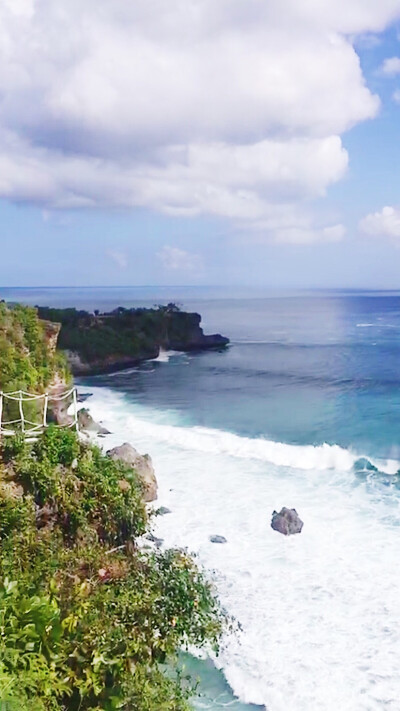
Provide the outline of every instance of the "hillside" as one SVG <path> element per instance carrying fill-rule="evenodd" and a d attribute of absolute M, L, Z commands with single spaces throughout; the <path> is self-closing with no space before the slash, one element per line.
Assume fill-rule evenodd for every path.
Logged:
<path fill-rule="evenodd" d="M 59 429 L 52 425 L 33 442 L 26 443 L 21 436 L 0 438 L 0 707 L 12 711 L 114 711 L 187 711 L 191 686 L 175 666 L 178 650 L 189 645 L 216 647 L 225 620 L 211 585 L 188 553 L 181 550 L 158 550 L 151 541 L 151 522 L 156 513 L 144 503 L 145 485 L 134 468 L 103 453 L 98 447 L 83 441 L 72 429 Z M 1 303 L 1 387 L 43 389 L 58 371 L 58 360 L 54 353 L 56 330 L 40 323 L 34 310 L 16 307 L 11 310 Z"/>
<path fill-rule="evenodd" d="M 39 320 L 36 309 L 18 304 L 11 307 L 4 302 L 0 302 L 0 390 L 32 389 L 37 392 L 41 392 L 59 373 L 63 378 L 66 374 L 66 366 L 65 359 L 55 350 L 60 326 L 56 324 Z"/>

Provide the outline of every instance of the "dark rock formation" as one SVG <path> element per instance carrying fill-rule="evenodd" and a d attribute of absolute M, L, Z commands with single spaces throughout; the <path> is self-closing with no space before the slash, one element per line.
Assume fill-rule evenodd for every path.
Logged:
<path fill-rule="evenodd" d="M 174 312 L 168 324 L 168 331 L 164 342 L 163 347 L 167 349 L 186 352 L 198 350 L 204 350 L 224 347 L 229 344 L 229 339 L 219 334 L 208 335 L 204 335 L 203 330 L 200 326 L 201 320 L 201 316 L 196 313 Z"/>
<path fill-rule="evenodd" d="M 164 541 L 164 539 L 159 538 L 150 533 L 145 536 L 145 538 L 153 543 L 158 548 L 160 548 Z"/>
<path fill-rule="evenodd" d="M 171 511 L 169 508 L 162 506 L 157 509 L 156 514 L 161 516 L 166 515 L 171 513 Z"/>
<path fill-rule="evenodd" d="M 90 413 L 86 408 L 83 408 L 78 411 L 78 423 L 79 429 L 88 432 L 105 435 L 106 434 L 111 434 L 108 430 L 98 423 L 94 421 Z"/>
<path fill-rule="evenodd" d="M 200 325 L 201 318 L 199 314 L 180 311 L 174 304 L 151 309 L 139 308 L 125 309 L 121 307 L 109 313 L 93 314 L 75 309 L 55 309 L 39 307 L 39 316 L 48 321 L 62 323 L 57 347 L 65 352 L 72 372 L 77 375 L 100 374 L 133 367 L 144 361 L 157 358 L 161 349 L 183 351 L 199 351 L 225 347 L 230 341 L 219 334 L 205 335 Z"/>
<path fill-rule="evenodd" d="M 300 533 L 303 527 L 303 523 L 299 517 L 295 509 L 290 509 L 283 507 L 279 513 L 274 511 L 272 515 L 271 527 L 275 530 L 285 535 L 290 535 Z"/>
<path fill-rule="evenodd" d="M 108 451 L 107 455 L 113 459 L 120 460 L 134 469 L 143 487 L 143 497 L 146 502 L 151 502 L 157 500 L 157 492 L 158 486 L 151 458 L 149 454 L 140 455 L 134 447 L 127 442 L 120 446 Z"/>
<path fill-rule="evenodd" d="M 77 401 L 78 403 L 82 403 L 89 399 L 91 396 L 92 398 L 92 393 L 82 392 L 78 392 L 77 395 Z"/>
<path fill-rule="evenodd" d="M 210 542 L 222 544 L 227 543 L 227 539 L 223 536 L 219 535 L 213 535 L 209 537 Z"/>

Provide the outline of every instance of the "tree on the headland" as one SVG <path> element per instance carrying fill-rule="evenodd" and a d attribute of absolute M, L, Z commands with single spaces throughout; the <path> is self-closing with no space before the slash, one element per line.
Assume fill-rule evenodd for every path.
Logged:
<path fill-rule="evenodd" d="M 176 313 L 181 311 L 181 306 L 182 305 L 171 302 L 166 305 L 157 304 L 155 307 L 159 311 L 163 313 Z"/>

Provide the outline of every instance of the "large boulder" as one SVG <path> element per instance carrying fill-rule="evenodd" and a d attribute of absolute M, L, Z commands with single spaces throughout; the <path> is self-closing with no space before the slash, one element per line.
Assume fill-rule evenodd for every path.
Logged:
<path fill-rule="evenodd" d="M 108 430 L 94 420 L 90 414 L 89 409 L 83 408 L 78 411 L 78 423 L 79 429 L 85 431 L 103 435 L 111 433 Z"/>
<path fill-rule="evenodd" d="M 139 454 L 135 448 L 130 443 L 124 443 L 123 445 L 113 448 L 106 453 L 111 459 L 118 460 L 132 467 L 136 472 L 143 486 L 143 497 L 145 502 L 151 502 L 157 500 L 157 481 L 152 463 L 151 457 L 147 454 L 143 455 Z"/>
<path fill-rule="evenodd" d="M 290 535 L 300 533 L 303 527 L 303 522 L 299 517 L 295 509 L 291 509 L 283 507 L 279 513 L 274 511 L 272 515 L 271 527 L 284 535 Z"/>

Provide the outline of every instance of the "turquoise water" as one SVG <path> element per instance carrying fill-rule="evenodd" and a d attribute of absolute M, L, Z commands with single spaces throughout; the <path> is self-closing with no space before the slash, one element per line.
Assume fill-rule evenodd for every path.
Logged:
<path fill-rule="evenodd" d="M 206 331 L 229 335 L 232 342 L 227 351 L 185 355 L 170 353 L 131 371 L 85 380 L 83 386 L 92 390 L 91 411 L 112 431 L 106 447 L 129 440 L 141 451 L 151 452 L 159 483 L 159 501 L 173 512 L 157 520 L 156 533 L 169 545 L 188 546 L 210 572 L 225 608 L 241 623 L 241 633 L 224 639 L 217 672 L 211 664 L 190 660 L 189 664 L 199 668 L 205 696 L 197 701 L 214 710 L 227 707 L 242 711 L 249 703 L 273 711 L 316 711 L 360 711 L 399 710 L 400 601 L 396 561 L 400 547 L 400 505 L 398 471 L 400 464 L 400 293 L 329 293 L 270 295 L 251 292 L 234 295 L 220 290 L 80 290 L 0 291 L 0 296 L 49 305 L 110 308 L 175 300 L 202 313 Z M 296 507 L 305 523 L 301 536 L 286 538 L 270 530 L 271 512 L 284 505 Z M 226 537 L 227 545 L 213 545 L 208 538 L 216 533 Z"/>

